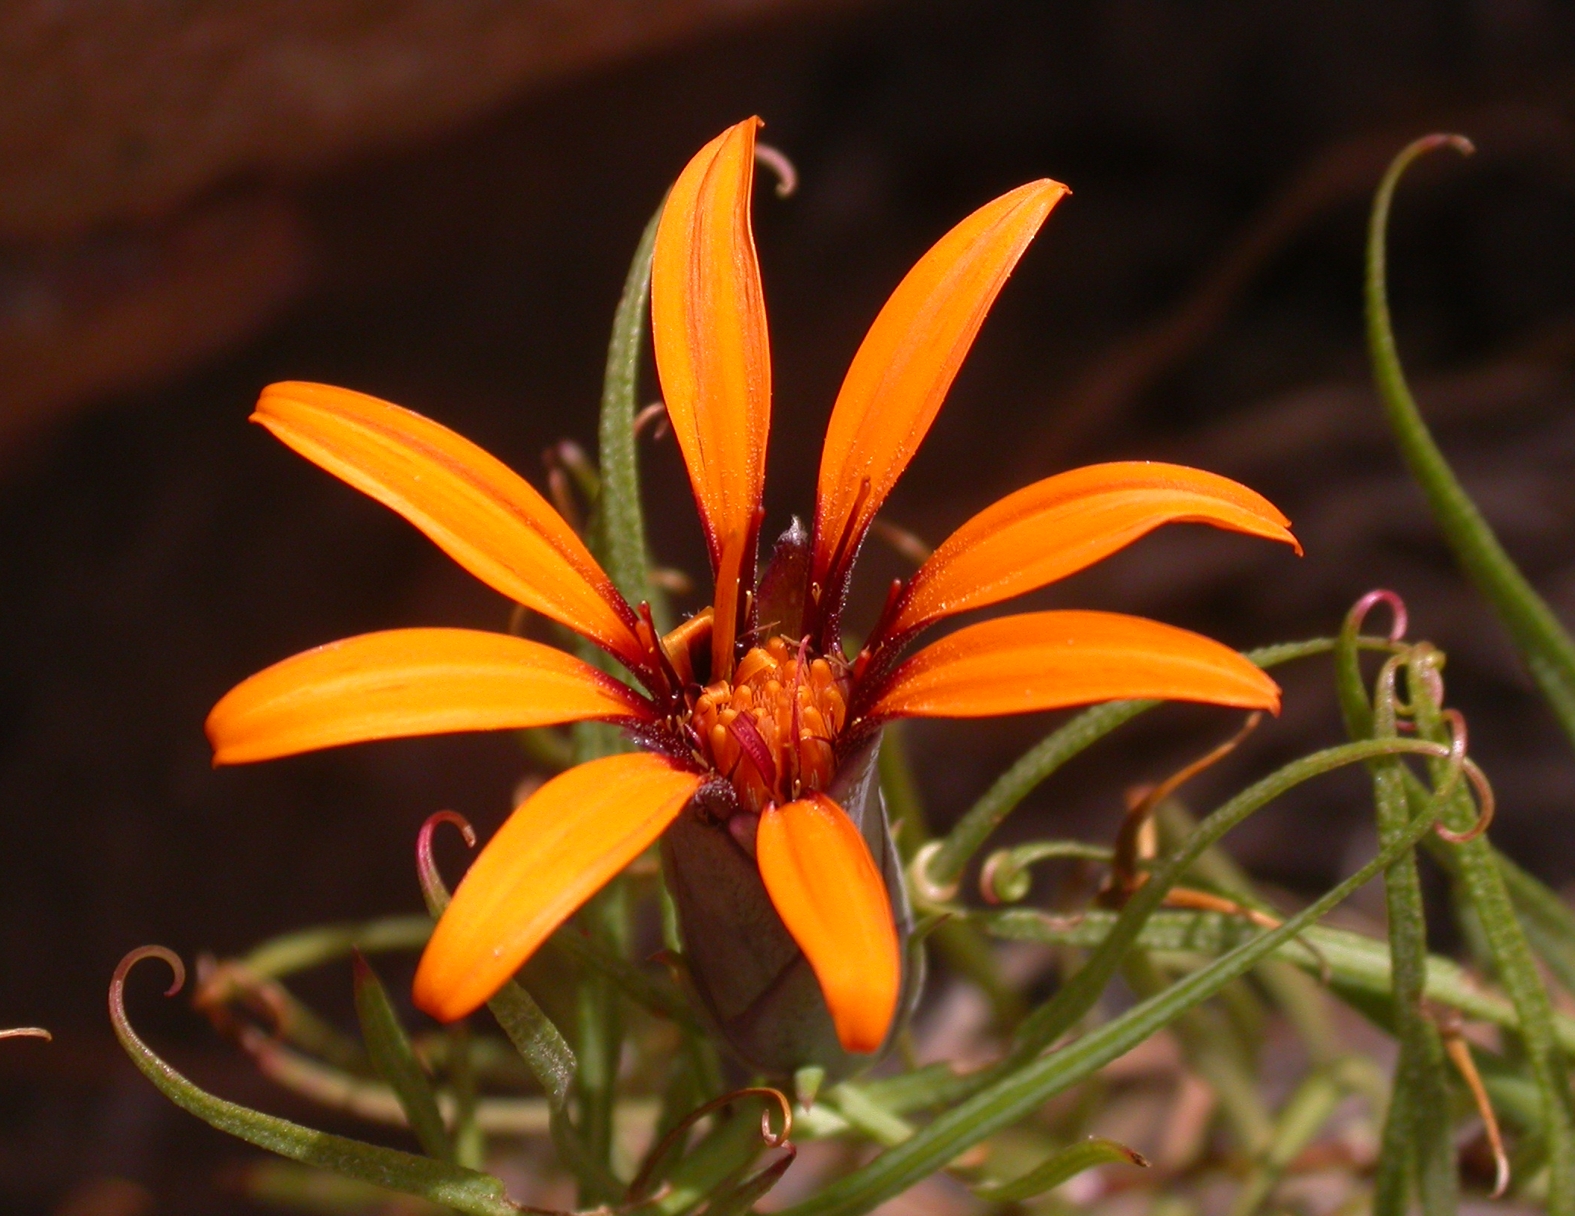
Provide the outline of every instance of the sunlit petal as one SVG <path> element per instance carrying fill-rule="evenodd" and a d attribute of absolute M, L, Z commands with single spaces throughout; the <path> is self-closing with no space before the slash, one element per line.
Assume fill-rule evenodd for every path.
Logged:
<path fill-rule="evenodd" d="M 520 728 L 591 719 L 650 719 L 652 709 L 626 686 L 562 651 L 510 635 L 458 629 L 405 629 L 368 634 L 325 645 L 277 663 L 236 686 L 213 708 L 206 725 L 216 764 L 245 763 L 362 741 L 452 732 Z"/>
<path fill-rule="evenodd" d="M 1067 188 L 1046 179 L 1024 185 L 979 209 L 949 232 L 913 267 L 881 310 L 853 360 L 835 404 L 826 436 L 818 477 L 812 578 L 835 595 L 870 523 L 925 436 L 987 312 L 1025 248 Z"/>
<path fill-rule="evenodd" d="M 1165 523 L 1197 521 L 1298 546 L 1283 515 L 1262 496 L 1227 478 L 1187 467 L 1155 462 L 1119 462 L 1082 467 L 1041 481 L 1005 497 L 969 520 L 940 546 L 914 577 L 887 633 L 897 637 L 948 615 L 989 605 L 1048 584 L 1095 563 Z"/>
<path fill-rule="evenodd" d="M 556 928 L 607 881 L 649 846 L 683 809 L 704 778 L 675 767 L 671 761 L 649 753 L 620 754 L 582 764 L 548 781 L 514 811 L 469 869 L 424 951 L 414 981 L 415 1005 L 442 1021 L 454 1021 L 488 1000 Z"/>
<path fill-rule="evenodd" d="M 721 133 L 691 160 L 671 190 L 660 222 L 653 259 L 651 308 L 654 352 L 667 412 L 687 466 L 707 539 L 714 572 L 721 562 L 723 544 L 731 536 L 754 537 L 763 484 L 771 398 L 770 354 L 764 303 L 751 226 L 750 206 L 757 118 L 750 118 Z"/>
<path fill-rule="evenodd" d="M 1116 699 L 1143 698 L 1195 701 L 1279 712 L 1279 688 L 1263 671 L 1231 649 L 1198 634 L 1138 617 L 1089 611 L 1056 611 L 1010 616 L 966 627 L 924 648 L 897 668 L 871 709 L 869 717 L 983 717 L 1051 709 Z"/>
<path fill-rule="evenodd" d="M 581 633 L 636 668 L 646 655 L 635 634 L 635 617 L 577 535 L 539 493 L 514 472 L 470 441 L 418 414 L 351 390 L 301 382 L 284 382 L 265 388 L 252 417 L 293 450 L 403 515 L 471 573 L 501 593 Z"/>
<path fill-rule="evenodd" d="M 848 1052 L 875 1052 L 884 1041 L 896 1009 L 901 979 L 898 940 L 886 887 L 860 832 L 837 803 L 817 792 L 796 801 L 766 810 L 759 822 L 756 845 L 760 874 L 774 907 L 812 967 L 827 1002 L 840 1043 Z"/>

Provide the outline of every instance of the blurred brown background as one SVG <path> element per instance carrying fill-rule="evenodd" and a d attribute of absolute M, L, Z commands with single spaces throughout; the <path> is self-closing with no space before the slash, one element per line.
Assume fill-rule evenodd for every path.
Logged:
<path fill-rule="evenodd" d="M 412 834 L 432 810 L 452 805 L 490 832 L 524 766 L 508 737 L 412 740 L 214 774 L 200 727 L 209 705 L 237 679 L 298 649 L 358 631 L 415 623 L 502 627 L 508 608 L 393 515 L 320 473 L 244 421 L 259 387 L 280 377 L 326 380 L 382 395 L 452 425 L 540 483 L 542 449 L 563 436 L 591 442 L 607 325 L 636 236 L 666 184 L 705 138 L 754 111 L 803 177 L 795 199 L 756 199 L 777 382 L 767 529 L 808 508 L 821 427 L 862 330 L 914 257 L 973 206 L 1028 178 L 1050 174 L 1074 187 L 1001 299 L 924 450 L 885 514 L 933 543 L 998 494 L 1077 462 L 1137 456 L 1188 461 L 1249 481 L 1294 517 L 1307 558 L 1240 538 L 1175 528 L 1035 601 L 1118 608 L 1202 628 L 1240 646 L 1330 632 L 1354 597 L 1383 584 L 1409 599 L 1415 630 L 1451 652 L 1450 691 L 1502 796 L 1498 841 L 1555 886 L 1575 876 L 1574 761 L 1486 612 L 1463 586 L 1392 452 L 1366 386 L 1358 305 L 1365 201 L 1391 152 L 1428 129 L 1465 130 L 1481 154 L 1422 166 L 1402 190 L 1393 245 L 1393 302 L 1413 379 L 1448 451 L 1513 552 L 1567 620 L 1575 619 L 1575 10 L 1549 0 L 1285 4 L 1131 0 L 1116 3 L 544 0 L 319 0 L 312 4 L 6 6 L 0 19 L 0 852 L 0 1024 L 43 1023 L 58 1039 L 0 1050 L 0 1200 L 9 1212 L 248 1212 L 215 1178 L 248 1153 L 165 1104 L 118 1055 L 102 1011 L 107 976 L 125 950 L 147 941 L 227 953 L 311 921 L 417 909 Z M 1154 777 L 1233 726 L 1228 714 L 1169 709 L 1082 760 L 1036 794 L 1012 829 L 1106 835 L 1125 784 Z M 1295 892 L 1329 883 L 1367 854 L 1371 833 L 1356 776 L 1267 810 L 1232 842 L 1257 872 Z M 1049 723 L 1030 719 L 914 730 L 933 819 L 943 825 Z M 1287 710 L 1194 797 L 1338 736 L 1326 666 L 1286 671 Z M 288 1111 L 185 1010 L 138 993 L 136 1017 L 160 1046 L 206 1082 Z M 646 448 L 652 531 L 662 560 L 699 572 L 703 553 L 672 441 Z M 861 584 L 871 597 L 903 560 L 872 541 Z M 93 1191 L 109 1175 L 144 1189 Z"/>

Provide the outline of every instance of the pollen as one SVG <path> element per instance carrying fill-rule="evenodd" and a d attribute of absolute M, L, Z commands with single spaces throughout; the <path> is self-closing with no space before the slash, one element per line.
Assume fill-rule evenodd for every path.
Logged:
<path fill-rule="evenodd" d="M 809 655 L 807 648 L 780 636 L 748 651 L 734 668 L 732 679 L 711 683 L 693 698 L 689 724 L 703 757 L 714 770 L 730 780 L 744 808 L 757 814 L 772 803 L 782 804 L 798 798 L 806 791 L 826 788 L 835 770 L 836 741 L 846 721 L 850 673 L 840 659 Z"/>

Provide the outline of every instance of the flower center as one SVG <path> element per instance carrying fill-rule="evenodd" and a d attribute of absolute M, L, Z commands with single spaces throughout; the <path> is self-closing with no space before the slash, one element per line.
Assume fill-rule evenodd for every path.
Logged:
<path fill-rule="evenodd" d="M 732 783 L 744 808 L 758 814 L 767 804 L 791 801 L 806 789 L 823 789 L 835 772 L 835 742 L 845 723 L 850 680 L 846 665 L 835 659 L 809 656 L 806 648 L 780 636 L 747 652 L 734 669 L 732 679 L 711 683 L 694 699 L 689 718 L 706 760 Z"/>

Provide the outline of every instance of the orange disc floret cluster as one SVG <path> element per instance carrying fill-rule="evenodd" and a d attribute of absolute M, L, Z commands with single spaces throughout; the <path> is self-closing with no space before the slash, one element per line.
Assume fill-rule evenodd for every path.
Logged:
<path fill-rule="evenodd" d="M 757 814 L 773 803 L 783 803 L 828 786 L 835 772 L 835 743 L 847 720 L 850 679 L 846 664 L 837 657 L 811 657 L 805 647 L 779 636 L 747 652 L 735 667 L 732 679 L 713 682 L 695 696 L 689 719 L 700 762 L 730 780 L 744 808 Z"/>

